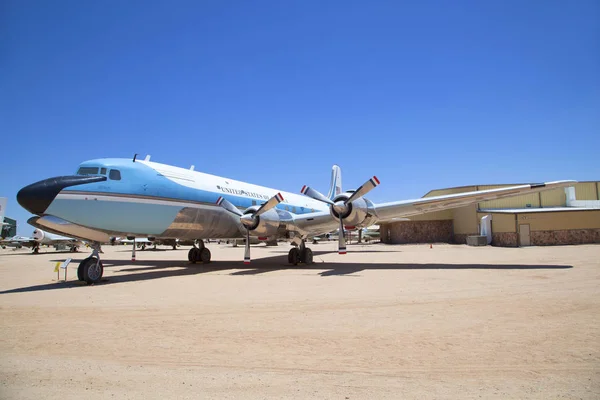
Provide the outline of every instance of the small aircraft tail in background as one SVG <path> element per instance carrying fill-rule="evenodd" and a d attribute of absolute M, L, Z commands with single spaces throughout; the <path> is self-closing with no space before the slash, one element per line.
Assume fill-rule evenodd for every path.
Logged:
<path fill-rule="evenodd" d="M 333 165 L 332 170 L 331 178 L 330 187 L 327 197 L 332 201 L 338 195 L 342 194 L 342 181 L 341 168 L 337 165 Z"/>

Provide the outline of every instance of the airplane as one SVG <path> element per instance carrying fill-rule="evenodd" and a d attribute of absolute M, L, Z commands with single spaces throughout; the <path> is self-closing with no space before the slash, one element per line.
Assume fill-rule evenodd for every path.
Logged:
<path fill-rule="evenodd" d="M 34 254 L 38 253 L 41 246 L 42 245 L 54 246 L 57 250 L 62 245 L 69 247 L 71 252 L 77 252 L 81 242 L 77 239 L 67 237 L 51 233 L 38 228 L 34 229 L 32 237 L 16 236 L 0 241 L 0 245 L 4 247 L 13 247 L 18 248 L 27 247 L 31 247 Z"/>
<path fill-rule="evenodd" d="M 338 254 L 346 254 L 344 229 L 362 228 L 378 223 L 435 211 L 454 208 L 479 202 L 570 186 L 577 181 L 561 181 L 524 185 L 376 204 L 364 196 L 381 183 L 375 175 L 355 190 L 342 191 L 341 169 L 335 164 L 332 169 L 331 184 L 327 197 L 309 186 L 302 187 L 300 195 L 196 171 L 193 166 L 188 169 L 150 161 L 150 156 L 138 161 L 136 153 L 132 159 L 120 158 L 95 159 L 81 163 L 75 175 L 62 176 L 46 179 L 24 187 L 16 194 L 19 204 L 36 216 L 29 219 L 29 223 L 41 229 L 90 241 L 93 252 L 78 265 L 78 279 L 91 284 L 101 281 L 103 268 L 98 250 L 99 244 L 108 242 L 110 236 L 192 240 L 198 240 L 188 253 L 189 263 L 210 263 L 211 252 L 204 244 L 204 239 L 235 239 L 245 237 L 244 263 L 250 263 L 250 237 L 265 239 L 287 239 L 296 245 L 288 252 L 288 263 L 295 265 L 302 263 L 309 266 L 313 260 L 312 250 L 305 245 L 306 239 L 338 229 Z"/>
<path fill-rule="evenodd" d="M 166 245 L 171 246 L 173 250 L 176 250 L 179 243 L 178 239 L 159 239 L 151 240 L 147 238 L 140 238 L 130 237 L 126 238 L 110 237 L 110 243 L 112 244 L 116 243 L 125 244 L 134 244 L 142 250 L 145 250 L 146 246 Z"/>
<path fill-rule="evenodd" d="M 15 236 L 0 240 L 0 245 L 3 249 L 7 247 L 13 247 L 17 249 L 18 249 L 22 248 L 24 243 L 28 243 L 34 240 L 32 238 L 16 235 Z"/>

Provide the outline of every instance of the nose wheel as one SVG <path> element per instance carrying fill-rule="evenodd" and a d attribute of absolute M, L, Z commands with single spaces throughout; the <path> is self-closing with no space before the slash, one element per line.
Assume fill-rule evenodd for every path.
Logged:
<path fill-rule="evenodd" d="M 101 261 L 99 257 L 98 249 L 94 248 L 91 256 L 81 261 L 78 267 L 77 271 L 78 281 L 84 281 L 89 284 L 93 284 L 98 282 L 102 279 L 103 273 L 103 266 Z"/>

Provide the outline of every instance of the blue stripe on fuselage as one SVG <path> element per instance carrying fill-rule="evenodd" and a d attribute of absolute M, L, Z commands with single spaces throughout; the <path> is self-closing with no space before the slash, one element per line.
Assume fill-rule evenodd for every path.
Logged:
<path fill-rule="evenodd" d="M 79 167 L 102 167 L 107 168 L 107 175 L 111 169 L 118 169 L 121 174 L 121 180 L 117 181 L 108 179 L 107 181 L 81 185 L 66 188 L 62 191 L 79 191 L 140 196 L 146 196 L 155 198 L 172 199 L 210 204 L 216 204 L 217 199 L 222 196 L 236 206 L 244 209 L 254 205 L 260 205 L 267 199 L 257 199 L 220 192 L 214 192 L 187 187 L 174 182 L 147 165 L 127 159 L 99 159 L 83 162 Z M 303 214 L 318 211 L 284 202 L 279 204 L 276 208 L 293 212 L 295 214 Z"/>

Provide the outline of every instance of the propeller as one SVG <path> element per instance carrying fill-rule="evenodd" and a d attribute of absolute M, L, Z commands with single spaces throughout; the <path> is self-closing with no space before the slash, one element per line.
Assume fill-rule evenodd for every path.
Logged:
<path fill-rule="evenodd" d="M 270 210 L 283 201 L 283 197 L 279 192 L 277 194 L 264 203 L 255 211 L 251 211 L 245 214 L 237 208 L 230 202 L 221 196 L 217 201 L 216 204 L 233 214 L 237 215 L 240 219 L 241 223 L 246 227 L 246 238 L 244 258 L 244 263 L 249 264 L 251 259 L 250 256 L 250 230 L 255 229 L 258 222 L 258 217 L 262 214 Z"/>
<path fill-rule="evenodd" d="M 343 220 L 342 216 L 349 210 L 349 204 L 365 195 L 381 183 L 375 175 L 350 195 L 347 199 L 334 202 L 319 192 L 305 185 L 301 190 L 301 193 L 316 200 L 329 204 L 339 217 L 340 227 L 339 226 L 338 245 L 338 254 L 346 254 L 346 245 L 345 240 Z"/>

